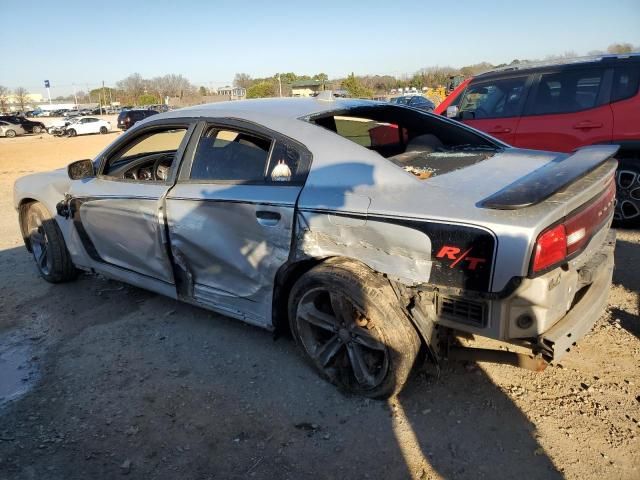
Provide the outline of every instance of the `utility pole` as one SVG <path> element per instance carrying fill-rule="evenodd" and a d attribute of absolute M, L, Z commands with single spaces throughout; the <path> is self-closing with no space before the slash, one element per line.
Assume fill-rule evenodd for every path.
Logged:
<path fill-rule="evenodd" d="M 76 110 L 78 107 L 78 101 L 77 97 L 75 84 L 74 83 L 72 84 L 73 88 L 74 100 L 75 100 Z"/>
<path fill-rule="evenodd" d="M 279 96 L 282 97 L 282 86 L 280 73 L 278 73 L 279 92 Z"/>
<path fill-rule="evenodd" d="M 103 102 L 101 102 L 100 108 L 101 114 L 104 114 L 103 108 L 103 104 L 106 103 L 106 98 L 104 92 L 104 79 L 102 82 L 102 94 Z"/>

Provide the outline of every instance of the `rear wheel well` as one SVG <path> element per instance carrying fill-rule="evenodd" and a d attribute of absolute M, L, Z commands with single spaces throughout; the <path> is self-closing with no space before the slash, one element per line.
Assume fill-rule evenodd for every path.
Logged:
<path fill-rule="evenodd" d="M 309 258 L 292 263 L 288 263 L 280 267 L 276 275 L 273 299 L 272 318 L 276 336 L 290 334 L 288 312 L 288 307 L 289 295 L 293 286 L 298 279 L 312 268 L 324 262 L 327 258 Z"/>
<path fill-rule="evenodd" d="M 276 336 L 290 334 L 288 312 L 288 308 L 289 296 L 292 288 L 296 281 L 315 266 L 326 263 L 357 263 L 369 269 L 371 268 L 357 260 L 345 257 L 333 256 L 332 257 L 312 258 L 305 259 L 283 265 L 276 275 L 273 299 L 272 318 Z"/>

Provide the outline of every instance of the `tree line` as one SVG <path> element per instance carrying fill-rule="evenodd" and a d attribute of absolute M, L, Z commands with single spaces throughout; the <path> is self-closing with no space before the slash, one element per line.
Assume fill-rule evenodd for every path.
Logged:
<path fill-rule="evenodd" d="M 423 68 L 410 75 L 403 75 L 399 77 L 388 75 L 356 75 L 352 73 L 344 78 L 329 79 L 327 75 L 323 73 L 312 75 L 298 75 L 292 72 L 286 73 L 277 73 L 270 77 L 252 78 L 248 73 L 236 73 L 233 86 L 245 88 L 247 92 L 247 98 L 276 97 L 280 95 L 280 88 L 283 96 L 291 96 L 291 86 L 295 81 L 304 80 L 320 80 L 326 89 L 336 90 L 341 89 L 347 90 L 351 97 L 368 98 L 400 88 L 436 88 L 446 86 L 449 81 L 450 77 L 460 75 L 466 78 L 480 74 L 493 69 L 514 65 L 526 64 L 542 60 L 553 60 L 578 57 L 577 53 L 569 51 L 559 55 L 551 55 L 541 59 L 514 59 L 510 63 L 494 64 L 487 62 L 482 62 L 457 68 L 446 66 L 434 66 Z M 640 50 L 640 46 L 635 47 L 628 43 L 615 43 L 608 46 L 606 50 L 596 50 L 588 52 L 588 55 L 615 54 L 623 54 Z"/>
<path fill-rule="evenodd" d="M 450 77 L 458 75 L 465 77 L 474 76 L 489 70 L 506 66 L 524 64 L 540 60 L 515 59 L 510 62 L 494 65 L 488 62 L 482 62 L 457 68 L 446 66 L 434 66 L 421 69 L 410 75 L 395 76 L 389 75 L 356 75 L 352 73 L 346 77 L 330 79 L 326 73 L 306 74 L 299 75 L 293 72 L 277 73 L 268 77 L 252 77 L 246 73 L 236 73 L 232 85 L 246 89 L 247 98 L 257 98 L 283 96 L 290 96 L 294 82 L 304 80 L 313 80 L 321 82 L 325 89 L 337 90 L 344 89 L 353 97 L 368 98 L 400 88 L 437 88 L 447 85 Z M 165 97 L 185 99 L 190 103 L 202 103 L 204 97 L 213 93 L 203 86 L 197 87 L 181 74 L 168 74 L 146 79 L 138 73 L 134 73 L 115 83 L 115 87 L 96 88 L 87 92 L 78 91 L 71 95 L 55 97 L 55 101 L 108 104 L 117 101 L 124 105 L 147 105 L 164 103 Z M 0 111 L 7 111 L 9 97 L 14 97 L 14 101 L 23 112 L 30 103 L 27 89 L 19 87 L 12 90 L 0 85 Z M 614 54 L 623 54 L 640 50 L 640 46 L 635 47 L 628 43 L 615 43 L 608 46 L 606 50 L 592 50 L 587 55 Z M 559 55 L 547 56 L 542 60 L 552 60 L 577 57 L 575 52 L 569 51 Z"/>

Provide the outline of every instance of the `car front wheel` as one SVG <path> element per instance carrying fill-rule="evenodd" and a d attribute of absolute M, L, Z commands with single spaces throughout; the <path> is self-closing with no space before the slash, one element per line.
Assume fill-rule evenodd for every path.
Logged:
<path fill-rule="evenodd" d="M 100 134 L 107 134 L 108 132 L 108 131 L 107 127 L 104 126 L 100 127 L 100 131 L 99 129 Z"/>
<path fill-rule="evenodd" d="M 42 128 L 39 126 L 34 126 L 32 130 L 33 135 L 34 134 L 38 134 L 42 132 Z"/>
<path fill-rule="evenodd" d="M 640 225 L 640 161 L 630 161 L 625 159 L 621 159 L 616 174 L 616 201 L 614 213 L 614 222 L 616 227 L 631 227 Z"/>
<path fill-rule="evenodd" d="M 78 134 L 77 133 L 75 129 L 70 129 L 67 131 L 67 135 L 70 137 L 74 137 Z"/>
<path fill-rule="evenodd" d="M 43 205 L 37 202 L 24 207 L 22 211 L 26 234 L 36 265 L 41 276 L 50 283 L 59 283 L 74 280 L 77 275 L 77 271 L 72 262 L 61 231 L 55 220 Z"/>
<path fill-rule="evenodd" d="M 5 132 L 5 136 L 9 138 L 12 138 L 16 136 L 16 132 L 13 130 L 8 130 Z"/>
<path fill-rule="evenodd" d="M 353 262 L 323 264 L 314 268 L 298 279 L 291 292 L 289 302 L 290 325 L 295 341 L 306 358 L 323 377 L 347 393 L 374 398 L 386 398 L 399 392 L 408 378 L 420 348 L 420 339 L 414 327 L 403 313 L 392 289 L 388 282 L 363 265 Z"/>

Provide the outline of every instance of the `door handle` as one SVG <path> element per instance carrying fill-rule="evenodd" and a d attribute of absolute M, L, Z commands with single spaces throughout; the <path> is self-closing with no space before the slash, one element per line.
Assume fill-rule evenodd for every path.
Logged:
<path fill-rule="evenodd" d="M 597 123 L 589 121 L 582 121 L 573 125 L 574 130 L 575 129 L 586 129 L 599 128 L 603 127 L 603 123 Z"/>
<path fill-rule="evenodd" d="M 257 222 L 264 226 L 276 226 L 279 222 L 281 218 L 280 213 L 272 211 L 258 210 L 256 213 Z"/>
<path fill-rule="evenodd" d="M 494 125 L 493 129 L 489 130 L 488 133 L 509 133 L 511 132 L 511 128 L 506 128 L 499 125 L 495 126 Z"/>

